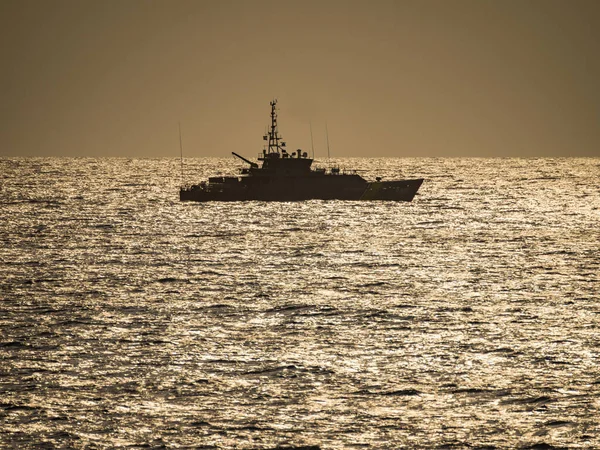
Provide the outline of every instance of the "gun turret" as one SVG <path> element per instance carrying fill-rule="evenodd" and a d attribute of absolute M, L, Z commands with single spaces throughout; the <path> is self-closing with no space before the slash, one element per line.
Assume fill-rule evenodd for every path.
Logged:
<path fill-rule="evenodd" d="M 258 164 L 255 163 L 249 160 L 234 152 L 232 152 L 233 155 L 239 158 L 249 164 L 253 168 L 258 168 Z"/>

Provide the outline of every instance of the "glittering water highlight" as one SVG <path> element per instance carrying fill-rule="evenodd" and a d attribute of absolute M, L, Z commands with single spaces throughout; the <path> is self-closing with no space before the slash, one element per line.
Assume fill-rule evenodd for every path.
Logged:
<path fill-rule="evenodd" d="M 0 240 L 0 448 L 189 448 L 256 449 L 311 446 L 324 449 L 378 448 L 600 448 L 599 294 L 600 290 L 600 159 L 340 159 L 339 166 L 359 169 L 366 178 L 422 177 L 426 180 L 413 203 L 316 201 L 289 203 L 179 203 L 179 160 L 75 159 L 0 159 Z M 187 160 L 185 180 L 197 181 L 215 173 L 235 172 L 239 162 L 228 159 Z"/>

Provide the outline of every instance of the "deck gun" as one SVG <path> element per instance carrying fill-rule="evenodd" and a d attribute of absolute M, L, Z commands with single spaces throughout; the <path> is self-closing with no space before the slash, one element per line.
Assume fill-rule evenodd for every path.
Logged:
<path fill-rule="evenodd" d="M 253 168 L 258 168 L 258 164 L 255 163 L 249 160 L 234 152 L 232 152 L 233 155 L 241 159 L 247 163 Z"/>

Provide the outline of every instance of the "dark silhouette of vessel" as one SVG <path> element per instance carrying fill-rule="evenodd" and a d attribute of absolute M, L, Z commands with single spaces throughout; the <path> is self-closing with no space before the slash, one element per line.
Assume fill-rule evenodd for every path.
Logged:
<path fill-rule="evenodd" d="M 262 137 L 268 144 L 257 159 L 263 162 L 261 166 L 233 152 L 232 154 L 249 164 L 249 167 L 243 168 L 239 176 L 217 176 L 195 185 L 181 186 L 180 191 L 180 201 L 211 201 L 298 201 L 315 199 L 330 200 L 373 200 L 412 201 L 424 179 L 383 181 L 378 176 L 374 182 L 367 181 L 354 171 L 347 172 L 335 167 L 328 170 L 321 168 L 310 169 L 314 159 L 309 158 L 307 153 L 300 150 L 290 153 L 285 149 L 286 145 L 278 131 L 277 122 L 276 100 L 271 102 L 271 129 Z"/>

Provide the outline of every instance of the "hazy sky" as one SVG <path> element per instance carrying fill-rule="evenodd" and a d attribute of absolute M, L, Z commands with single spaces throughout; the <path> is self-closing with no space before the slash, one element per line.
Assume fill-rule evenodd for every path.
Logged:
<path fill-rule="evenodd" d="M 252 0 L 74 0 L 0 0 L 1 67 L 0 76 L 0 156 L 115 156 L 148 157 L 179 155 L 178 121 L 182 126 L 185 156 L 229 156 L 232 150 L 253 158 L 262 148 L 262 135 L 269 120 L 269 100 L 279 98 L 281 132 L 290 147 L 310 150 L 309 123 L 312 123 L 317 157 L 326 155 L 325 122 L 328 126 L 332 156 L 600 156 L 600 0 L 374 0 L 370 1 Z"/>

